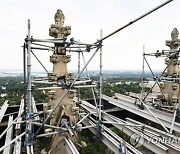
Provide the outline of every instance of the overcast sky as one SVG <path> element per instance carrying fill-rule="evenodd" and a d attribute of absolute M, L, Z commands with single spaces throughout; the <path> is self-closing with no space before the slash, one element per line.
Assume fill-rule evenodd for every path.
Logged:
<path fill-rule="evenodd" d="M 54 15 L 57 9 L 62 9 L 65 16 L 65 26 L 71 26 L 72 30 L 71 34 L 69 38 L 73 37 L 76 40 L 80 40 L 81 42 L 94 43 L 100 36 L 100 29 L 103 29 L 103 36 L 105 36 L 119 28 L 166 1 L 167 0 L 1 0 L 0 5 L 0 69 L 22 69 L 22 49 L 21 47 L 27 34 L 27 20 L 31 19 L 31 35 L 35 38 L 50 38 L 49 33 L 49 26 L 54 23 Z M 103 70 L 142 70 L 142 59 L 143 45 L 145 45 L 145 52 L 148 53 L 163 49 L 170 49 L 165 46 L 165 40 L 171 39 L 171 32 L 174 27 L 177 27 L 180 31 L 180 17 L 179 12 L 180 4 L 180 0 L 174 0 L 174 1 L 120 32 L 111 37 L 103 42 Z M 49 57 L 52 53 L 44 51 L 36 51 L 36 53 L 39 58 L 48 69 L 51 70 L 52 66 L 49 61 Z M 148 60 L 153 70 L 163 69 L 164 65 L 164 59 L 154 59 L 147 57 Z M 77 54 L 72 54 L 72 62 L 68 64 L 69 69 L 73 70 L 77 69 Z M 91 70 L 98 69 L 99 65 L 99 57 L 98 53 L 89 66 Z M 32 59 L 33 70 L 43 70 L 36 60 Z M 87 55 L 86 53 L 86 60 L 91 54 Z"/>

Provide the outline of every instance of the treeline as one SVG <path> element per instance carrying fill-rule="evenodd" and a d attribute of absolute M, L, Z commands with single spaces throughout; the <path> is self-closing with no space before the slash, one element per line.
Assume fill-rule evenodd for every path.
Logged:
<path fill-rule="evenodd" d="M 107 82 L 103 82 L 102 93 L 105 95 L 110 96 L 110 97 L 114 95 L 114 93 L 127 94 L 129 92 L 140 93 L 141 91 L 141 87 L 139 85 L 140 82 L 132 82 L 127 84 L 127 83 L 122 81 L 120 84 L 111 83 Z M 80 90 L 80 98 L 82 99 L 86 99 L 93 98 L 93 96 L 92 89 L 90 88 L 84 88 Z M 95 89 L 95 93 L 97 97 L 99 94 L 99 89 Z"/>
<path fill-rule="evenodd" d="M 113 96 L 115 92 L 116 93 L 126 94 L 128 92 L 132 92 L 139 93 L 141 90 L 139 83 L 141 82 L 141 78 L 133 78 L 125 79 L 122 77 L 119 78 L 105 78 L 107 79 L 103 81 L 102 93 L 109 96 Z M 23 78 L 19 77 L 8 77 L 4 78 L 0 78 L 0 94 L 5 93 L 3 94 L 7 94 L 7 96 L 1 97 L 0 100 L 0 105 L 2 105 L 3 104 L 5 100 L 9 100 L 10 105 L 20 104 L 21 98 L 22 98 L 24 93 L 24 89 Z M 80 153 L 83 154 L 101 154 L 106 153 L 107 147 L 94 135 L 88 130 L 84 130 L 78 134 L 80 134 L 80 136 L 81 140 L 85 141 L 87 143 L 87 147 L 81 150 Z M 48 101 L 47 96 L 46 94 L 45 94 L 41 91 L 36 90 L 35 86 L 32 92 L 36 102 L 39 103 Z M 80 90 L 80 98 L 82 99 L 86 99 L 93 98 L 92 88 L 83 88 L 81 89 Z M 118 134 L 120 136 L 126 140 L 130 139 L 120 131 L 114 128 L 112 130 Z M 95 87 L 95 94 L 97 98 L 99 94 L 99 87 L 98 85 L 96 89 Z M 93 77 L 93 80 L 99 85 L 98 81 L 100 77 Z"/>
<path fill-rule="evenodd" d="M 24 87 L 23 78 L 21 77 L 1 77 L 0 80 L 0 106 L 6 101 L 4 100 L 8 100 L 9 105 L 19 105 L 24 94 Z M 32 91 L 35 101 L 39 103 L 44 102 L 44 100 L 47 100 L 47 95 L 46 95 L 41 91 L 40 91 L 33 89 Z"/>

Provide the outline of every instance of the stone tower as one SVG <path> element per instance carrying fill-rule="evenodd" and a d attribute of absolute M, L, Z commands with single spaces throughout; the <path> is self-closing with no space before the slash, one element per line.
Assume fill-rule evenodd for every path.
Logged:
<path fill-rule="evenodd" d="M 167 40 L 166 43 L 166 45 L 170 47 L 170 51 L 168 56 L 165 60 L 165 63 L 167 66 L 166 72 L 162 75 L 166 78 L 170 80 L 171 81 L 165 81 L 162 86 L 162 93 L 161 97 L 162 99 L 163 105 L 174 106 L 174 108 L 179 101 L 180 97 L 180 80 L 176 80 L 180 78 L 180 66 L 179 68 L 180 62 L 179 57 L 179 53 L 178 49 L 180 45 L 180 40 L 178 39 L 179 33 L 177 29 L 178 28 L 174 28 L 171 34 L 171 40 Z"/>
<path fill-rule="evenodd" d="M 54 53 L 50 57 L 50 61 L 53 65 L 53 72 L 48 74 L 48 78 L 50 82 L 57 83 L 53 85 L 54 87 L 58 85 L 61 87 L 58 89 L 52 88 L 53 90 L 48 91 L 48 94 L 49 100 L 46 112 L 47 114 L 48 115 L 59 101 L 64 93 L 68 90 L 66 89 L 73 79 L 72 73 L 68 73 L 67 68 L 67 63 L 71 61 L 71 56 L 66 54 L 65 44 L 63 43 L 55 43 L 55 49 Z M 79 109 L 73 101 L 72 99 L 75 95 L 75 91 L 69 91 L 55 111 L 53 115 L 50 119 L 50 124 L 56 126 L 62 125 L 61 124 L 62 117 L 66 117 L 67 123 L 70 127 L 72 126 L 77 122 L 78 118 L 78 113 Z M 59 8 L 54 16 L 55 24 L 50 25 L 52 26 L 49 29 L 49 35 L 57 39 L 61 39 L 65 41 L 67 36 L 71 33 L 71 27 L 67 26 L 64 26 L 64 23 L 65 17 L 63 13 Z M 43 151 L 47 151 L 46 152 L 50 151 L 50 154 L 54 154 L 61 153 L 65 154 L 67 153 L 65 147 L 64 141 L 64 137 L 63 137 L 59 134 L 52 137 L 51 142 L 48 146 L 50 147 Z M 77 142 L 77 136 L 75 131 L 74 133 L 75 133 L 72 139 L 71 135 L 70 137 L 74 142 Z M 53 130 L 49 129 L 44 130 L 47 132 L 51 132 Z M 70 136 L 69 135 L 68 132 L 66 135 Z"/>

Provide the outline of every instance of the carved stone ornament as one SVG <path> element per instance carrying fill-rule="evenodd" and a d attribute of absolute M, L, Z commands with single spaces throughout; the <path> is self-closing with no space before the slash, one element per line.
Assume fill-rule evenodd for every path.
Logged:
<path fill-rule="evenodd" d="M 172 41 L 177 41 L 178 39 L 179 33 L 177 29 L 178 28 L 174 28 L 172 32 L 171 33 L 171 37 Z"/>
<path fill-rule="evenodd" d="M 73 75 L 72 73 L 66 73 L 65 76 L 66 84 L 67 84 L 73 81 L 74 80 Z"/>
<path fill-rule="evenodd" d="M 56 97 L 56 91 L 52 90 L 50 91 L 48 91 L 48 97 L 51 99 L 55 99 Z"/>
<path fill-rule="evenodd" d="M 71 61 L 71 55 L 65 55 L 64 58 L 64 63 L 67 63 Z"/>
<path fill-rule="evenodd" d="M 178 28 L 174 28 L 172 32 L 171 33 L 171 39 L 173 40 L 168 40 L 166 41 L 166 45 L 170 47 L 170 49 L 177 49 L 180 45 L 180 40 L 178 39 L 179 33 L 177 29 Z"/>
<path fill-rule="evenodd" d="M 53 73 L 48 73 L 48 79 L 51 81 L 57 81 L 57 77 L 58 77 L 56 73 L 52 72 Z"/>
<path fill-rule="evenodd" d="M 49 29 L 49 35 L 55 38 L 64 38 L 71 34 L 71 27 L 69 26 L 64 26 L 64 23 L 65 17 L 62 11 L 63 10 L 58 9 L 54 17 L 55 23 L 54 25 L 53 23 Z"/>
<path fill-rule="evenodd" d="M 50 62 L 54 63 L 58 63 L 59 61 L 59 56 L 54 54 L 51 56 L 50 57 Z"/>
<path fill-rule="evenodd" d="M 62 11 L 63 10 L 58 9 L 54 17 L 55 23 L 55 24 L 60 26 L 63 27 L 64 23 L 65 17 Z"/>
<path fill-rule="evenodd" d="M 70 90 L 69 93 L 69 98 L 77 97 L 76 96 L 76 91 L 74 90 Z"/>

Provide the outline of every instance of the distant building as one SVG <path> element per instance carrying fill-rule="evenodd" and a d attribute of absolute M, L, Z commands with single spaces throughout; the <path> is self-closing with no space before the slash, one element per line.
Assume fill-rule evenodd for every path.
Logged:
<path fill-rule="evenodd" d="M 121 85 L 123 83 L 121 82 L 116 82 L 115 85 Z"/>
<path fill-rule="evenodd" d="M 1 86 L 1 87 L 2 90 L 6 90 L 6 87 L 5 86 Z"/>
<path fill-rule="evenodd" d="M 0 94 L 1 98 L 8 96 L 7 95 L 7 93 L 2 93 Z"/>
<path fill-rule="evenodd" d="M 124 83 L 127 85 L 130 85 L 131 83 L 131 81 L 129 81 Z"/>
<path fill-rule="evenodd" d="M 160 89 L 157 83 L 155 84 L 155 81 L 149 81 L 142 84 L 142 83 L 139 83 L 139 85 L 142 88 L 143 86 L 144 88 L 150 88 L 151 89 L 152 88 L 152 92 L 157 92 L 158 93 L 162 91 Z M 155 84 L 155 85 L 154 85 Z M 154 86 L 154 87 L 153 86 Z M 153 88 L 152 87 L 153 87 Z"/>

